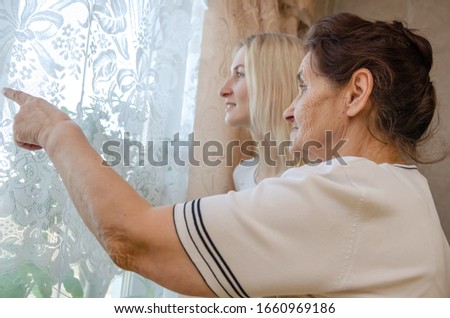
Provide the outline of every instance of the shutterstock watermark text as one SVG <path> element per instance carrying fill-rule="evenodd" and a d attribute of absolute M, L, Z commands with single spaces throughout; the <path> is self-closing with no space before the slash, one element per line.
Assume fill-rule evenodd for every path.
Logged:
<path fill-rule="evenodd" d="M 340 140 L 334 144 L 331 131 L 326 131 L 324 141 L 312 140 L 305 142 L 302 146 L 302 150 L 298 152 L 291 152 L 292 142 L 287 140 L 278 142 L 272 139 L 270 133 L 267 133 L 262 141 L 246 140 L 234 140 L 224 143 L 214 140 L 201 141 L 195 139 L 194 133 L 189 134 L 186 139 L 180 139 L 180 133 L 176 133 L 170 140 L 150 140 L 144 143 L 138 140 L 133 140 L 127 131 L 121 140 L 109 140 L 103 143 L 102 149 L 104 160 L 104 165 L 115 166 L 121 164 L 125 166 L 143 166 L 148 164 L 157 167 L 161 167 L 173 164 L 183 167 L 187 165 L 196 167 L 202 165 L 213 167 L 224 165 L 231 168 L 235 163 L 234 156 L 238 153 L 240 157 L 253 158 L 242 163 L 249 166 L 257 165 L 260 159 L 264 160 L 266 165 L 271 166 L 277 165 L 277 158 L 290 152 L 292 156 L 285 161 L 286 166 L 296 166 L 301 161 L 306 164 L 313 165 L 323 162 L 323 158 L 339 160 L 341 164 L 346 164 L 338 153 L 347 140 Z M 323 153 L 325 156 L 317 156 L 318 152 Z"/>

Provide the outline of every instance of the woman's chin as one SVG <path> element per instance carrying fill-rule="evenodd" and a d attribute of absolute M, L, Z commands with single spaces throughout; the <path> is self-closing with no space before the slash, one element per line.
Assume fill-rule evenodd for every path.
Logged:
<path fill-rule="evenodd" d="M 226 115 L 224 120 L 226 124 L 230 126 L 234 126 L 234 122 L 232 118 L 230 118 L 231 116 Z"/>
<path fill-rule="evenodd" d="M 297 152 L 301 151 L 302 147 L 301 146 L 301 140 L 298 139 L 300 138 L 296 138 L 297 133 L 295 132 L 296 133 L 291 133 L 291 151 L 293 152 Z"/>
<path fill-rule="evenodd" d="M 232 116 L 225 116 L 225 122 L 228 126 L 235 127 L 239 127 L 248 128 L 249 125 L 247 121 L 243 119 L 239 118 L 235 118 Z"/>

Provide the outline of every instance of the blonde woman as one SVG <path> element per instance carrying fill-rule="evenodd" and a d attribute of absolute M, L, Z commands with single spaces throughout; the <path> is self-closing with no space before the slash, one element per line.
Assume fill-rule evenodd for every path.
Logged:
<path fill-rule="evenodd" d="M 288 145 L 290 138 L 290 130 L 283 117 L 283 112 L 296 96 L 298 92 L 296 81 L 297 70 L 304 54 L 302 42 L 297 36 L 275 33 L 263 33 L 250 36 L 244 39 L 238 44 L 231 67 L 231 74 L 218 93 L 225 98 L 226 109 L 225 114 L 225 122 L 234 127 L 242 127 L 248 129 L 252 138 L 256 143 L 256 157 L 241 162 L 232 173 L 236 191 L 252 188 L 264 178 L 281 175 L 293 161 L 289 152 Z"/>

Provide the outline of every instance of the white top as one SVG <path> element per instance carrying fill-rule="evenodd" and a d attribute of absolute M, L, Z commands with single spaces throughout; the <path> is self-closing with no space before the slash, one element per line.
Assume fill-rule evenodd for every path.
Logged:
<path fill-rule="evenodd" d="M 216 295 L 222 297 L 298 296 L 345 297 L 450 297 L 450 248 L 442 229 L 426 179 L 418 171 L 415 166 L 405 166 L 375 163 L 363 158 L 344 157 L 346 165 L 334 160 L 315 166 L 306 165 L 288 170 L 279 178 L 266 178 L 252 189 L 209 197 L 175 205 L 174 212 L 175 224 L 180 241 L 207 284 Z"/>
<path fill-rule="evenodd" d="M 246 190 L 252 188 L 256 186 L 255 178 L 255 174 L 257 166 L 257 159 L 247 159 L 249 160 L 244 160 L 236 166 L 233 172 L 233 179 L 236 191 Z"/>

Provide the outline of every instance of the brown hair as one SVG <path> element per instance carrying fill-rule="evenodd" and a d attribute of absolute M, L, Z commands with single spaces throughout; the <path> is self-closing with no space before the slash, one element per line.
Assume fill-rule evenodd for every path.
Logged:
<path fill-rule="evenodd" d="M 325 76 L 338 85 L 343 85 L 349 81 L 354 71 L 361 68 L 366 68 L 371 71 L 374 82 L 371 99 L 375 106 L 375 125 L 377 132 L 381 133 L 385 142 L 393 143 L 401 152 L 414 160 L 419 161 L 416 150 L 418 143 L 427 138 L 431 134 L 430 125 L 436 106 L 436 97 L 435 90 L 429 76 L 433 61 L 431 44 L 425 38 L 416 34 L 414 30 L 408 29 L 399 21 L 387 22 L 377 21 L 371 22 L 349 13 L 341 13 L 324 18 L 310 28 L 305 40 L 305 52 L 311 52 L 313 63 L 319 73 Z"/>

